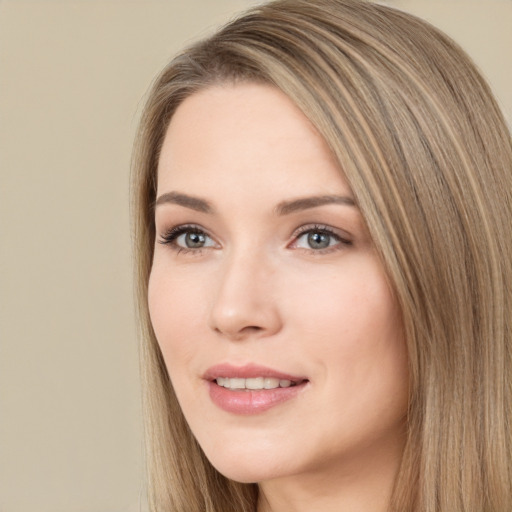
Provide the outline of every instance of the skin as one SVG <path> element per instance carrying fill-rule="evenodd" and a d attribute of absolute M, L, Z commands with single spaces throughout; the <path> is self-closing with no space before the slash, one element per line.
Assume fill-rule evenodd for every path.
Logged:
<path fill-rule="evenodd" d="M 283 93 L 269 86 L 250 84 L 212 86 L 191 96 L 180 105 L 169 126 L 159 159 L 157 204 L 155 214 L 157 238 L 149 288 L 149 306 L 153 326 L 179 401 L 191 429 L 212 464 L 224 475 L 240 482 L 258 482 L 260 489 L 259 511 L 385 511 L 403 450 L 407 405 L 407 356 L 398 307 L 358 208 L 348 201 L 277 211 L 283 202 L 315 196 L 339 196 L 352 199 L 351 190 L 321 137 L 304 116 Z M 237 365 L 255 363 L 309 380 L 296 396 L 260 414 L 244 415 L 225 412 L 211 401 L 203 375 L 209 367 L 222 363 Z M 187 247 L 188 233 L 162 244 L 169 230 L 185 224 L 203 232 L 202 247 Z M 177 193 L 208 201 L 211 211 L 197 211 L 202 203 L 171 199 L 164 194 Z M 320 236 L 327 248 L 312 247 L 311 236 Z"/>

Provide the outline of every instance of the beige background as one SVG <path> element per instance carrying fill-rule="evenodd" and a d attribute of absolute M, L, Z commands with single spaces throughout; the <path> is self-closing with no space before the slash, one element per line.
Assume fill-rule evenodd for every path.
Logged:
<path fill-rule="evenodd" d="M 143 498 L 142 453 L 136 339 L 132 301 L 128 209 L 128 174 L 131 145 L 143 94 L 154 75 L 181 45 L 201 36 L 252 2 L 248 0 L 10 0 L 0 1 L 0 473 L 0 512 L 133 512 L 146 509 Z M 422 15 L 452 35 L 469 51 L 491 82 L 510 121 L 512 117 L 512 0 L 392 0 L 385 2 Z"/>

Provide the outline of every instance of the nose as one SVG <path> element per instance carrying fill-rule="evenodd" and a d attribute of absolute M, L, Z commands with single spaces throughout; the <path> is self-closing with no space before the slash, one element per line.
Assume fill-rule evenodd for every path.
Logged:
<path fill-rule="evenodd" d="M 282 328 L 282 320 L 277 301 L 275 285 L 275 275 L 271 265 L 265 262 L 263 258 L 256 255 L 234 255 L 225 261 L 219 270 L 215 297 L 211 308 L 210 325 L 213 330 L 230 340 L 239 341 L 250 338 L 262 338 L 274 335 Z"/>

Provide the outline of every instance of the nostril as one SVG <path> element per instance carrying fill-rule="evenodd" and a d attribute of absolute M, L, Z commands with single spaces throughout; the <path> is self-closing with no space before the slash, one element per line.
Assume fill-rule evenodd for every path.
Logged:
<path fill-rule="evenodd" d="M 257 326 L 246 326 L 236 332 L 230 333 L 217 328 L 216 331 L 222 334 L 227 335 L 234 340 L 239 341 L 252 336 L 257 335 L 265 330 L 263 327 Z"/>
<path fill-rule="evenodd" d="M 239 289 L 240 285 L 234 290 L 233 277 L 230 282 L 226 282 L 211 309 L 209 323 L 211 328 L 217 333 L 234 340 L 241 340 L 248 336 L 272 335 L 279 331 L 282 324 L 278 309 L 272 301 L 263 300 L 262 295 L 245 288 L 242 294 Z"/>

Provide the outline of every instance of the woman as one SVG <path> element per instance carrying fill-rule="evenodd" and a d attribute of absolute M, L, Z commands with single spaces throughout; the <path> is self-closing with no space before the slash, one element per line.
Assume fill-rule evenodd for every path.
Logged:
<path fill-rule="evenodd" d="M 384 7 L 354 0 L 283 0 L 256 8 L 174 59 L 155 82 L 142 119 L 134 160 L 135 230 L 151 505 L 157 511 L 215 511 L 348 510 L 446 512 L 512 510 L 511 260 L 512 149 L 509 133 L 490 91 L 466 55 L 442 33 L 412 16 Z"/>

